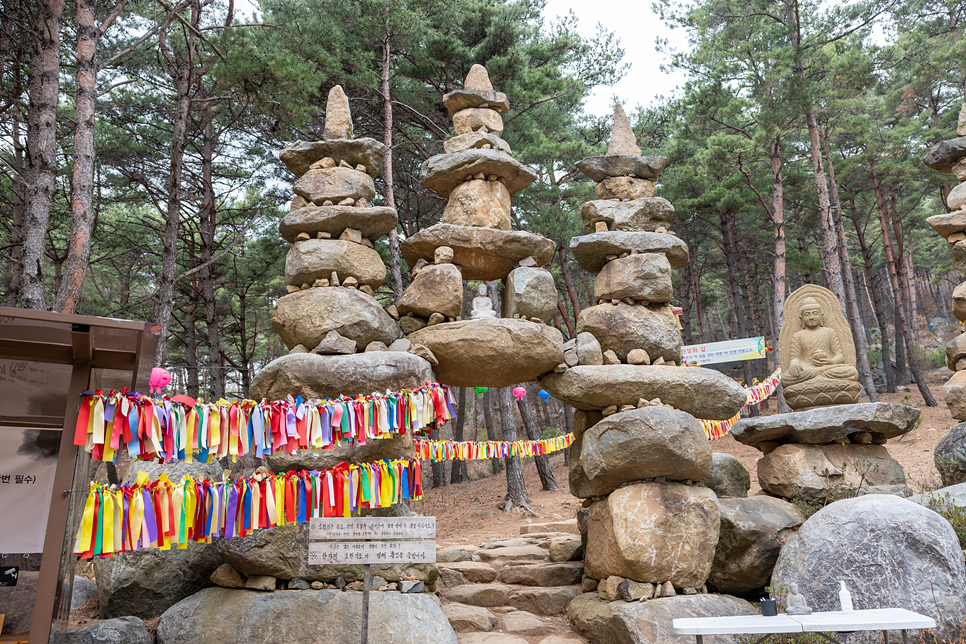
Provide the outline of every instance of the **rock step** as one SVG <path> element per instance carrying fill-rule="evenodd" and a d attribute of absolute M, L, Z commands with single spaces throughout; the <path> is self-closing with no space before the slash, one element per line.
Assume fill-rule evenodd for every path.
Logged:
<path fill-rule="evenodd" d="M 583 564 L 555 563 L 548 564 L 509 566 L 502 569 L 499 576 L 501 581 L 508 584 L 544 587 L 569 586 L 580 584 L 583 574 Z"/>
<path fill-rule="evenodd" d="M 525 545 L 527 546 L 509 547 L 501 547 L 489 549 L 484 549 L 473 553 L 472 557 L 474 561 L 490 562 L 500 559 L 506 561 L 546 561 L 548 554 L 547 550 L 534 545 Z"/>
<path fill-rule="evenodd" d="M 529 535 L 541 533 L 547 533 L 558 532 L 579 535 L 580 531 L 576 518 L 568 520 L 555 522 L 527 524 L 520 527 L 520 535 Z"/>
<path fill-rule="evenodd" d="M 556 615 L 564 611 L 571 600 L 581 594 L 580 586 L 537 587 L 513 586 L 497 583 L 487 584 L 466 584 L 447 589 L 443 595 L 449 601 L 474 606 L 488 608 L 507 606 L 539 615 L 547 616 Z"/>
<path fill-rule="evenodd" d="M 484 632 L 480 633 L 462 633 L 458 635 L 459 644 L 528 644 L 528 640 L 516 635 L 493 632 Z M 562 635 L 550 635 L 542 639 L 532 640 L 540 644 L 584 644 L 588 641 L 575 635 L 560 636 Z"/>
<path fill-rule="evenodd" d="M 442 575 L 444 570 L 462 575 L 465 579 L 463 583 L 471 582 L 474 583 L 488 583 L 492 582 L 497 578 L 498 570 L 485 563 L 472 561 L 459 561 L 461 562 L 443 563 L 437 564 Z M 444 576 L 444 583 L 449 585 Z"/>

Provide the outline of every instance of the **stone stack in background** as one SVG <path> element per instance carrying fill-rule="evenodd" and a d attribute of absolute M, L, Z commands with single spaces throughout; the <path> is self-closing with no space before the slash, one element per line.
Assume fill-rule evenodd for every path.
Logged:
<path fill-rule="evenodd" d="M 556 291 L 551 273 L 541 267 L 551 260 L 555 247 L 552 241 L 527 231 L 511 230 L 511 196 L 537 179 L 533 172 L 512 157 L 509 146 L 500 136 L 503 130 L 502 114 L 509 108 L 506 95 L 493 90 L 485 68 L 474 64 L 465 80 L 463 89 L 446 94 L 443 100 L 454 121 L 455 135 L 444 142 L 445 153 L 431 157 L 421 167 L 422 185 L 448 200 L 441 223 L 419 231 L 401 243 L 404 258 L 412 268 L 414 278 L 397 305 L 401 326 L 413 344 L 426 347 L 437 362 L 434 366 L 439 382 L 454 386 L 501 387 L 534 380 L 563 360 L 561 332 L 548 324 L 556 309 Z M 506 279 L 501 318 L 458 320 L 463 304 L 463 280 L 493 280 Z"/>
<path fill-rule="evenodd" d="M 642 157 L 624 112 L 618 105 L 608 156 L 583 159 L 577 168 L 597 182 L 598 200 L 587 203 L 582 210 L 587 235 L 572 239 L 571 248 L 580 265 L 596 274 L 595 304 L 578 315 L 578 337 L 565 345 L 564 361 L 540 383 L 553 396 L 576 407 L 569 479 L 571 491 L 589 506 L 584 572 L 607 588 L 628 581 L 658 596 L 697 592 L 708 579 L 719 534 L 719 513 L 715 493 L 698 483 L 712 471 L 712 451 L 698 418 L 725 420 L 735 415 L 746 402 L 745 389 L 717 371 L 681 366 L 681 337 L 677 320 L 671 309 L 671 268 L 688 263 L 687 245 L 666 230 L 674 209 L 668 201 L 654 196 L 655 180 L 667 161 L 662 157 Z"/>
<path fill-rule="evenodd" d="M 956 131 L 958 138 L 942 141 L 935 145 L 925 157 L 925 164 L 936 171 L 954 174 L 960 183 L 949 192 L 945 203 L 952 212 L 929 217 L 926 222 L 949 242 L 954 266 L 964 281 L 953 290 L 953 312 L 960 322 L 966 321 L 966 102 L 960 112 Z M 950 341 L 946 346 L 946 362 L 949 369 L 956 372 L 944 387 L 944 398 L 953 418 L 966 422 L 966 334 L 961 334 Z"/>

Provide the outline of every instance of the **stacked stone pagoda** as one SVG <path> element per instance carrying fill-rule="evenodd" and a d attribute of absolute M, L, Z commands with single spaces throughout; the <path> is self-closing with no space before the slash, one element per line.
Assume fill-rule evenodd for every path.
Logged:
<path fill-rule="evenodd" d="M 435 379 L 430 363 L 403 336 L 402 330 L 372 295 L 386 277 L 386 267 L 372 244 L 398 225 L 395 209 L 372 205 L 376 195 L 373 180 L 382 165 L 385 149 L 382 143 L 370 138 L 354 139 L 348 99 L 340 86 L 333 87 L 328 96 L 323 141 L 297 142 L 279 156 L 296 178 L 290 212 L 280 221 L 280 234 L 293 245 L 286 256 L 285 277 L 289 293 L 278 300 L 272 319 L 273 326 L 291 352 L 258 371 L 251 384 L 252 398 L 275 400 L 301 395 L 304 399 L 366 394 L 379 391 L 413 388 Z M 271 457 L 271 467 L 278 470 L 329 467 L 343 460 L 359 461 L 412 455 L 412 438 L 408 436 L 371 442 L 365 446 L 336 448 L 296 463 L 284 456 Z"/>
<path fill-rule="evenodd" d="M 779 357 L 783 371 L 782 382 L 786 398 L 794 412 L 743 419 L 733 425 L 732 434 L 736 440 L 760 450 L 764 455 L 757 463 L 758 482 L 765 493 L 784 498 L 823 501 L 830 495 L 841 495 L 851 487 L 869 492 L 911 495 L 902 467 L 889 453 L 885 445 L 888 439 L 900 436 L 913 428 L 921 412 L 916 408 L 885 403 L 857 403 L 860 389 L 852 335 L 836 297 L 828 290 L 816 285 L 804 285 L 785 300 L 784 322 L 779 339 Z"/>
<path fill-rule="evenodd" d="M 512 157 L 509 145 L 500 136 L 504 128 L 501 115 L 510 108 L 505 94 L 494 91 L 485 68 L 475 64 L 467 75 L 463 88 L 445 95 L 443 100 L 453 119 L 455 135 L 444 142 L 444 153 L 430 158 L 421 167 L 422 185 L 448 200 L 441 223 L 424 229 L 402 242 L 402 252 L 415 277 L 397 304 L 401 327 L 415 346 L 426 346 L 436 362 L 435 369 L 439 381 L 447 385 L 500 387 L 530 381 L 549 371 L 563 360 L 562 333 L 548 324 L 556 308 L 556 291 L 551 273 L 542 267 L 551 260 L 555 246 L 552 241 L 527 231 L 511 230 L 511 196 L 533 182 L 537 175 Z M 459 320 L 463 306 L 463 280 L 505 280 L 501 318 L 484 293 L 473 300 L 471 319 Z"/>
<path fill-rule="evenodd" d="M 582 311 L 577 320 L 578 337 L 565 345 L 564 361 L 541 380 L 541 385 L 555 397 L 576 407 L 569 477 L 571 492 L 588 506 L 585 573 L 594 579 L 634 583 L 630 597 L 662 596 L 699 590 L 709 577 L 719 533 L 719 513 L 715 493 L 699 483 L 712 469 L 712 450 L 698 418 L 724 420 L 736 414 L 746 401 L 745 389 L 715 370 L 681 366 L 681 337 L 678 322 L 671 309 L 671 269 L 688 263 L 688 246 L 667 231 L 674 209 L 667 200 L 654 196 L 655 182 L 668 159 L 642 156 L 622 107 L 616 106 L 612 138 L 606 156 L 584 159 L 576 167 L 597 183 L 598 199 L 581 208 L 586 235 L 574 238 L 569 246 L 582 267 L 597 274 L 594 293 L 596 305 Z"/>
<path fill-rule="evenodd" d="M 956 133 L 959 137 L 938 142 L 924 158 L 926 165 L 939 172 L 954 174 L 960 183 L 947 194 L 946 203 L 951 212 L 930 217 L 926 220 L 934 230 L 946 239 L 950 245 L 953 264 L 963 280 L 953 291 L 953 313 L 961 322 L 966 321 L 966 102 L 959 115 Z M 961 334 L 950 341 L 946 346 L 946 362 L 949 369 L 955 372 L 944 388 L 944 399 L 954 419 L 966 422 L 966 334 Z"/>

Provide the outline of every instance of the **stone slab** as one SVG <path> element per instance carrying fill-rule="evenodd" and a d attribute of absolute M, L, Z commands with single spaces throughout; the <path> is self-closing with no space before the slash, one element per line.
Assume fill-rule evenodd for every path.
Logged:
<path fill-rule="evenodd" d="M 668 161 L 667 157 L 650 157 L 631 155 L 613 155 L 609 156 L 588 157 L 583 159 L 575 164 L 578 170 L 595 182 L 599 182 L 609 177 L 630 176 L 644 179 L 655 180 L 664 169 Z"/>
<path fill-rule="evenodd" d="M 359 139 L 337 139 L 311 142 L 297 141 L 280 153 L 280 159 L 292 173 L 299 177 L 305 174 L 313 163 L 327 157 L 331 157 L 338 163 L 343 159 L 354 168 L 360 164 L 366 166 L 366 172 L 374 179 L 383 167 L 385 155 L 385 147 L 383 143 L 371 138 L 361 138 Z"/>
<path fill-rule="evenodd" d="M 398 216 L 394 209 L 387 207 L 323 206 L 308 205 L 288 213 L 279 224 L 279 232 L 286 241 L 295 243 L 297 235 L 304 232 L 315 238 L 318 232 L 328 232 L 335 240 L 348 228 L 359 230 L 364 237 L 374 241 L 395 229 L 398 223 Z"/>
<path fill-rule="evenodd" d="M 687 245 L 678 237 L 664 233 L 646 232 L 608 231 L 575 237 L 571 238 L 570 247 L 571 251 L 581 267 L 592 273 L 598 273 L 606 262 L 606 256 L 637 252 L 660 252 L 666 255 L 672 267 L 680 267 L 688 264 L 689 256 Z"/>
<path fill-rule="evenodd" d="M 425 160 L 420 169 L 421 186 L 438 193 L 442 198 L 448 198 L 453 189 L 469 175 L 475 175 L 481 172 L 486 175 L 496 175 L 511 194 L 515 194 L 535 181 L 537 177 L 533 171 L 503 151 L 492 149 L 469 149 L 458 152 L 437 155 Z"/>

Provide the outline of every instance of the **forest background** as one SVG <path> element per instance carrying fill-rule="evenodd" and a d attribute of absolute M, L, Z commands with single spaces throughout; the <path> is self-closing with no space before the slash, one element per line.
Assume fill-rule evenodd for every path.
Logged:
<path fill-rule="evenodd" d="M 612 122 L 584 112 L 583 101 L 593 89 L 614 84 L 635 61 L 626 60 L 604 14 L 596 37 L 581 37 L 574 16 L 549 20 L 542 0 L 261 0 L 254 15 L 241 15 L 232 0 L 0 0 L 0 288 L 4 305 L 151 321 L 163 325 L 156 363 L 173 371 L 173 389 L 204 398 L 246 397 L 254 372 L 287 350 L 270 325 L 275 301 L 284 294 L 284 243 L 276 228 L 290 202 L 292 179 L 276 154 L 294 140 L 321 140 L 326 94 L 341 83 L 350 97 L 357 134 L 386 142 L 389 153 L 377 183 L 377 202 L 398 208 L 400 227 L 377 247 L 391 271 L 376 297 L 388 307 L 411 280 L 398 241 L 439 221 L 445 202 L 419 185 L 419 168 L 453 131 L 441 96 L 457 87 L 473 63 L 481 63 L 511 102 L 504 135 L 518 159 L 538 172 L 538 181 L 514 197 L 513 226 L 546 235 L 558 244 L 551 266 L 559 294 L 556 327 L 572 338 L 580 310 L 592 304 L 592 278 L 569 255 L 569 239 L 581 233 L 580 205 L 594 197 L 594 184 L 574 170 L 576 161 L 605 151 Z M 952 136 L 966 92 L 966 4 L 956 0 L 817 2 L 807 0 L 657 0 L 653 8 L 667 26 L 686 30 L 689 47 L 667 59 L 688 80 L 680 90 L 647 106 L 627 106 L 643 153 L 670 157 L 657 191 L 677 208 L 673 231 L 689 245 L 692 262 L 674 274 L 685 344 L 763 335 L 775 345 L 786 295 L 806 282 L 827 286 L 838 296 L 853 330 L 863 385 L 872 397 L 916 380 L 926 404 L 935 404 L 921 373 L 942 363 L 942 346 L 958 326 L 950 312 L 951 290 L 959 283 L 944 242 L 923 220 L 944 211 L 955 177 L 926 169 L 921 160 L 933 143 Z M 741 364 L 735 375 L 749 381 L 769 374 L 763 360 Z"/>

